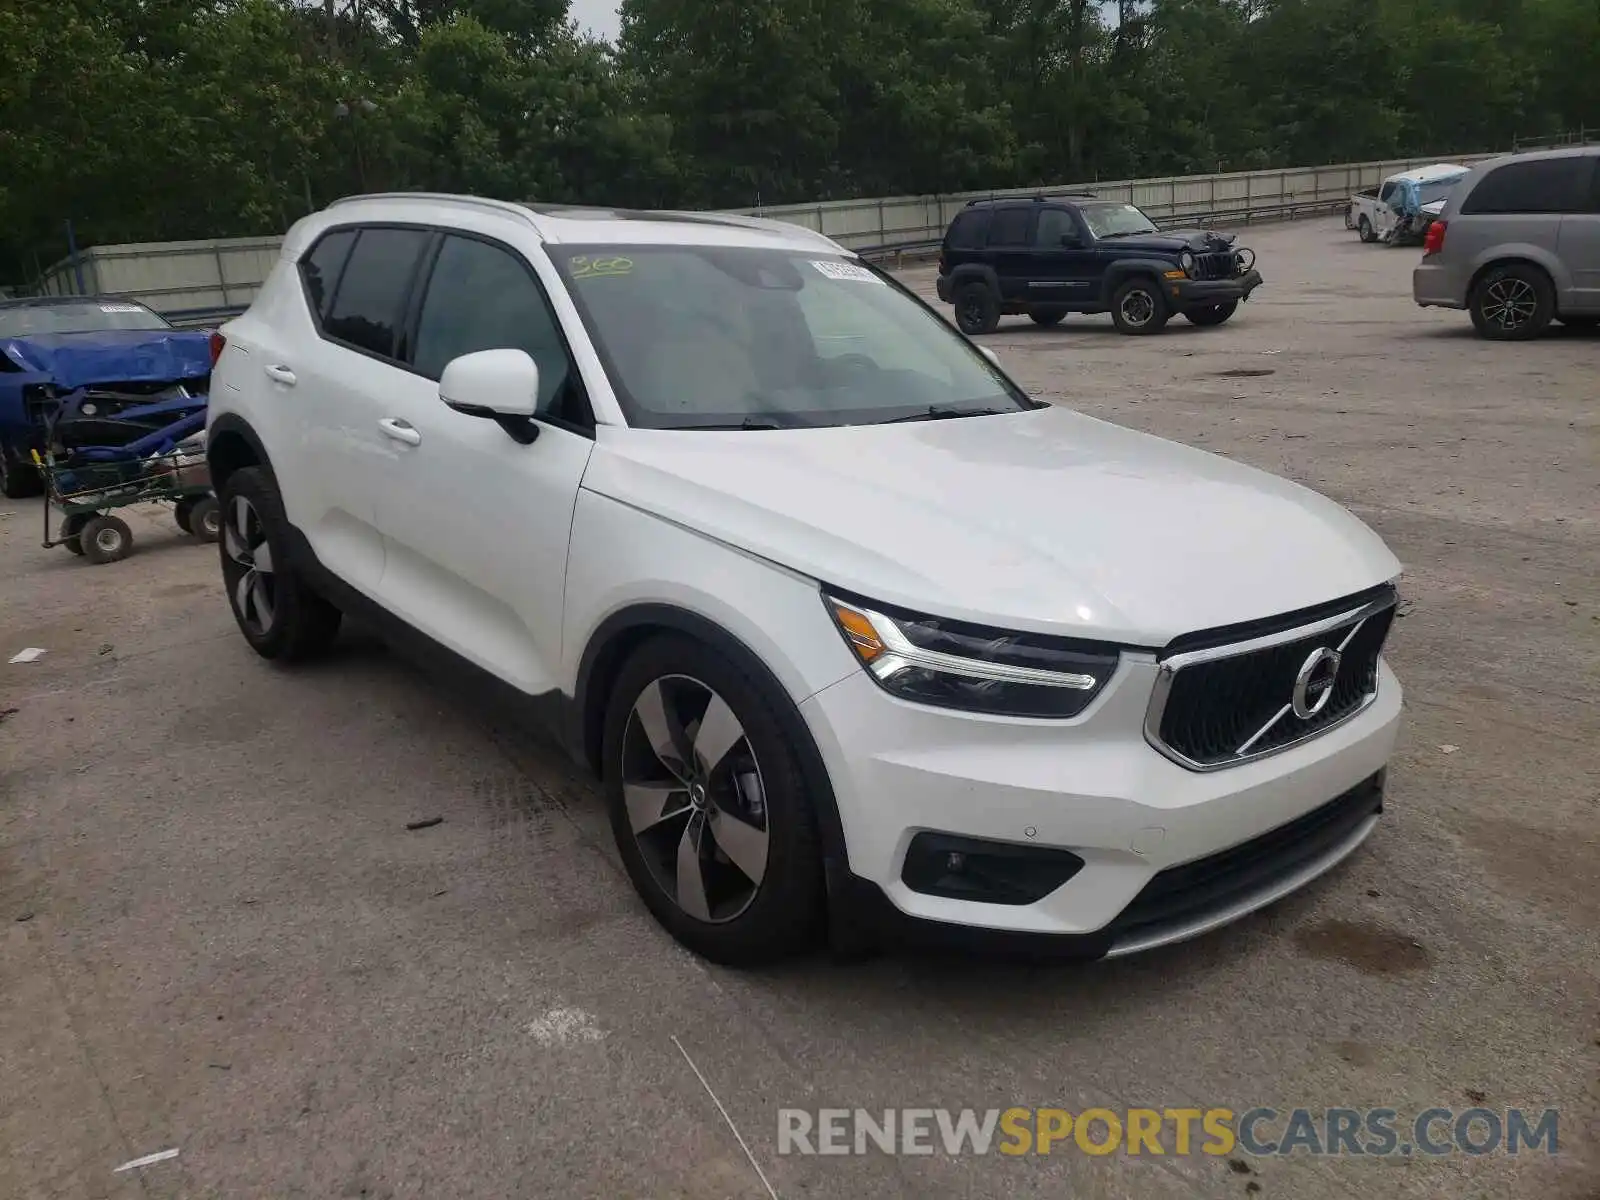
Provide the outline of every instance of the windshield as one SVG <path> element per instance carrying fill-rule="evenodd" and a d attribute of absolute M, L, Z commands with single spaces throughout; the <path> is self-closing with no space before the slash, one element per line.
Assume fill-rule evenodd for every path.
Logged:
<path fill-rule="evenodd" d="M 563 276 L 633 425 L 660 428 L 745 428 L 849 425 L 980 412 L 1014 412 L 1041 406 L 1015 389 L 994 366 L 940 317 L 876 272 L 854 260 L 786 250 L 675 245 L 586 247 L 547 245 L 546 250 Z"/>
<path fill-rule="evenodd" d="M 1136 206 L 1129 204 L 1107 204 L 1085 204 L 1080 207 L 1081 214 L 1096 238 L 1114 237 L 1157 232 L 1157 226 Z"/>
<path fill-rule="evenodd" d="M 172 328 L 166 321 L 144 306 L 127 301 L 87 300 L 82 302 L 54 303 L 0 307 L 0 337 L 22 337 L 40 334 L 64 334 L 118 330 L 166 330 Z"/>

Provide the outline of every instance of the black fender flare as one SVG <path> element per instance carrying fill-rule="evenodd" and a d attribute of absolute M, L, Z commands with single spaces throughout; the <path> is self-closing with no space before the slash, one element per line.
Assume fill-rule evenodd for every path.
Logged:
<path fill-rule="evenodd" d="M 961 287 L 973 282 L 980 282 L 986 285 L 993 293 L 997 300 L 1002 297 L 999 275 L 991 265 L 980 263 L 964 263 L 953 268 L 949 275 L 949 287 L 952 301 Z"/>
<path fill-rule="evenodd" d="M 272 474 L 271 460 L 260 438 L 248 421 L 235 413 L 226 413 L 217 417 L 207 429 L 206 442 L 207 463 L 214 493 L 220 494 L 228 476 L 245 465 L 259 465 Z M 241 442 L 245 452 L 241 453 Z"/>
<path fill-rule="evenodd" d="M 659 632 L 676 632 L 706 644 L 739 666 L 768 691 L 787 740 L 799 758 L 816 814 L 829 878 L 847 865 L 845 841 L 837 802 L 823 758 L 799 708 L 772 670 L 743 641 L 706 617 L 671 604 L 641 603 L 624 608 L 605 619 L 592 634 L 580 659 L 574 689 L 572 720 L 565 738 L 584 766 L 599 778 L 601 773 L 600 748 L 610 684 L 633 648 Z"/>
<path fill-rule="evenodd" d="M 1146 276 L 1160 282 L 1166 271 L 1178 269 L 1176 262 L 1155 258 L 1131 258 L 1114 261 L 1106 270 L 1102 283 L 1101 300 L 1109 309 L 1114 292 L 1129 279 L 1138 276 Z"/>

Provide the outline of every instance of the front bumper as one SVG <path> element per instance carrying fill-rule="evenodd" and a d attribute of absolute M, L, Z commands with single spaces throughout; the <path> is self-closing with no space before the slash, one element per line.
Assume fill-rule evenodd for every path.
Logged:
<path fill-rule="evenodd" d="M 1383 774 L 1399 727 L 1400 687 L 1387 665 L 1380 665 L 1378 695 L 1359 716 L 1291 750 L 1220 771 L 1192 773 L 1156 752 L 1143 738 L 1143 718 L 1157 670 L 1153 656 L 1127 656 L 1117 675 L 1086 713 L 1071 721 L 1014 720 L 947 713 L 896 701 L 861 673 L 824 690 L 802 705 L 834 785 L 849 859 L 831 879 L 836 909 L 888 938 L 1094 957 L 1123 954 L 1184 940 L 1273 902 L 1340 862 L 1372 831 L 1381 805 Z M 1026 846 L 1068 849 L 1084 861 L 1078 873 L 1032 904 L 988 903 L 913 890 L 902 877 L 911 840 L 924 831 Z M 1251 854 L 1274 831 L 1290 831 L 1338 798 L 1337 824 L 1264 856 Z M 1203 893 L 1170 886 L 1187 863 L 1196 877 L 1228 861 L 1226 885 Z"/>
<path fill-rule="evenodd" d="M 1207 306 L 1230 301 L 1248 301 L 1250 294 L 1264 282 L 1258 270 L 1252 269 L 1241 275 L 1226 280 L 1185 280 L 1169 281 L 1169 293 L 1178 309 Z"/>

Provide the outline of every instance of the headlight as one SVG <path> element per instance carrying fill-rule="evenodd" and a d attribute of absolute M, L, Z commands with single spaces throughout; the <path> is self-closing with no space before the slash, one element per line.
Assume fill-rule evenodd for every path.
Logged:
<path fill-rule="evenodd" d="M 1179 263 L 1185 274 L 1193 276 L 1196 264 L 1196 260 L 1193 254 L 1189 250 L 1185 250 L 1180 254 Z"/>
<path fill-rule="evenodd" d="M 1113 674 L 1119 661 L 1118 651 L 1044 635 L 1016 633 L 897 611 L 829 596 L 826 603 L 846 641 L 873 679 L 888 692 L 910 701 L 972 712 L 1024 717 L 1069 718 L 1082 712 Z"/>

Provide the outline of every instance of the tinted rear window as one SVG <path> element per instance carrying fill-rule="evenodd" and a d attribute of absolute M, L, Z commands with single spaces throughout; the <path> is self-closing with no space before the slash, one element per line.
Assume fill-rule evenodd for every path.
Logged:
<path fill-rule="evenodd" d="M 1597 159 L 1593 157 L 1581 156 L 1514 162 L 1498 167 L 1484 177 L 1463 201 L 1461 214 L 1527 214 L 1581 212 L 1588 208 Z"/>
<path fill-rule="evenodd" d="M 989 244 L 993 246 L 1015 246 L 1026 245 L 1028 241 L 1028 230 L 1032 209 L 1019 207 L 995 210 L 990 228 Z"/>
<path fill-rule="evenodd" d="M 327 302 L 337 287 L 340 274 L 356 237 L 355 230 L 341 230 L 323 236 L 301 262 L 301 270 L 307 290 L 308 303 L 321 318 L 326 316 Z"/>
<path fill-rule="evenodd" d="M 423 230 L 370 228 L 362 230 L 339 281 L 323 325 L 326 335 L 385 357 L 392 357 L 399 323 L 415 265 L 430 235 Z"/>
<path fill-rule="evenodd" d="M 947 232 L 946 246 L 956 249 L 972 249 L 981 248 L 985 243 L 988 230 L 990 213 L 986 210 L 971 210 L 962 213 L 957 216 Z"/>

